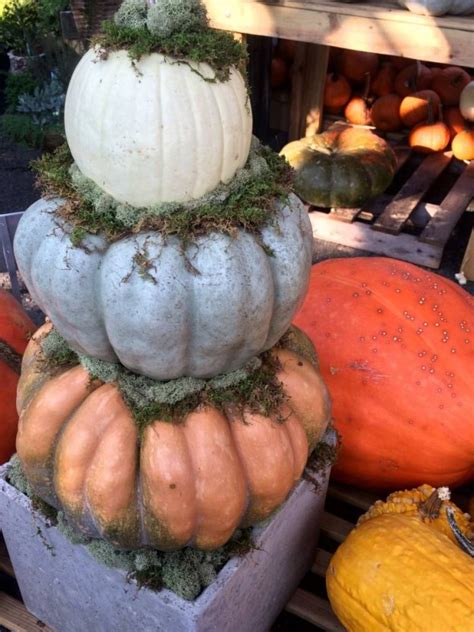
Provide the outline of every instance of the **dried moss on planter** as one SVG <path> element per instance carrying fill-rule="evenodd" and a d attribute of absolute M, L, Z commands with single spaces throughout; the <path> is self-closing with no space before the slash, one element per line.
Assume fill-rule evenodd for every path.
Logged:
<path fill-rule="evenodd" d="M 73 159 L 66 145 L 53 154 L 46 155 L 32 165 L 37 174 L 37 183 L 45 197 L 60 197 L 66 201 L 56 212 L 72 226 L 71 239 L 73 245 L 78 246 L 87 233 L 102 233 L 111 243 L 127 235 L 147 230 L 155 230 L 165 235 L 177 235 L 186 245 L 198 237 L 214 231 L 232 235 L 239 228 L 258 235 L 264 227 L 271 224 L 277 212 L 276 200 L 285 200 L 291 191 L 293 183 L 293 171 L 283 159 L 254 139 L 247 163 L 228 184 L 222 184 L 198 200 L 182 203 L 165 203 L 146 208 L 137 208 L 117 202 L 113 197 L 107 194 L 91 180 L 85 177 L 73 163 Z"/>

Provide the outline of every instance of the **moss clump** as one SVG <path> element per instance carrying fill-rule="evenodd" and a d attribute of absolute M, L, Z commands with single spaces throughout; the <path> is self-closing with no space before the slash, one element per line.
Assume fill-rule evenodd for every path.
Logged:
<path fill-rule="evenodd" d="M 231 67 L 235 67 L 244 72 L 247 60 L 247 54 L 245 48 L 229 34 L 209 29 L 206 9 L 200 0 L 160 0 L 149 8 L 144 0 L 125 0 L 112 21 L 103 22 L 103 33 L 94 40 L 93 44 L 98 46 L 101 58 L 105 58 L 110 51 L 126 49 L 132 61 L 136 62 L 143 56 L 156 52 L 184 63 L 206 63 L 214 70 L 215 76 L 211 81 L 225 81 L 229 79 Z"/>
<path fill-rule="evenodd" d="M 293 172 L 284 159 L 262 145 L 255 139 L 247 162 L 230 183 L 221 185 L 200 199 L 184 203 L 166 203 L 146 208 L 135 208 L 118 202 L 81 173 L 72 161 L 69 151 L 64 147 L 54 154 L 42 158 L 32 165 L 38 174 L 38 183 L 47 197 L 63 197 L 65 203 L 56 211 L 71 227 L 71 241 L 78 246 L 87 233 L 102 233 L 111 243 L 127 235 L 147 230 L 158 231 L 166 236 L 176 235 L 185 246 L 198 237 L 214 231 L 233 235 L 237 228 L 258 235 L 264 227 L 272 223 L 278 209 L 276 201 L 286 199 L 292 188 Z"/>
<path fill-rule="evenodd" d="M 43 353 L 48 362 L 53 366 L 58 365 L 62 366 L 77 363 L 77 354 L 73 351 L 71 349 L 62 336 L 54 328 L 46 335 L 45 335 L 41 342 Z"/>
<path fill-rule="evenodd" d="M 335 433 L 337 438 L 336 445 L 331 445 L 331 444 L 321 440 L 316 446 L 309 458 L 305 470 L 303 474 L 303 478 L 311 483 L 316 493 L 318 493 L 320 489 L 320 484 L 317 477 L 325 474 L 332 465 L 336 462 L 340 445 L 340 437 L 336 430 L 331 425 L 328 429 Z"/>

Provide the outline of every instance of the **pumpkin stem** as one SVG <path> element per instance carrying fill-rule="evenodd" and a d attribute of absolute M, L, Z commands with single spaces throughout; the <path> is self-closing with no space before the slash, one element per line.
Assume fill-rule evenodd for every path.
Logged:
<path fill-rule="evenodd" d="M 370 72 L 366 72 L 365 75 L 365 81 L 364 88 L 362 96 L 363 100 L 367 102 L 369 96 L 371 84 L 371 76 Z"/>
<path fill-rule="evenodd" d="M 419 506 L 419 511 L 423 519 L 432 520 L 439 517 L 443 501 L 450 499 L 450 490 L 444 486 L 433 491 L 433 493 L 423 502 Z"/>
<path fill-rule="evenodd" d="M 0 338 L 0 360 L 7 364 L 18 376 L 21 372 L 21 354 L 18 354 L 5 340 Z"/>
<path fill-rule="evenodd" d="M 427 123 L 428 125 L 432 125 L 435 123 L 434 112 L 433 100 L 430 96 L 428 99 L 428 116 Z"/>
<path fill-rule="evenodd" d="M 462 533 L 457 524 L 455 519 L 454 510 L 450 507 L 446 507 L 447 520 L 451 529 L 453 533 L 462 550 L 472 557 L 474 557 L 474 543 L 470 540 Z"/>

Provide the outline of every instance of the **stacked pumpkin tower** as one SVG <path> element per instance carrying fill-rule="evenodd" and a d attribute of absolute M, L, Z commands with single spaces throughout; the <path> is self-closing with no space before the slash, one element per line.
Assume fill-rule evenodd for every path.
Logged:
<path fill-rule="evenodd" d="M 100 40 L 82 59 L 73 76 L 66 99 L 65 121 L 68 146 L 38 165 L 45 196 L 26 211 L 16 233 L 15 250 L 19 268 L 32 296 L 52 321 L 36 334 L 25 355 L 18 393 L 20 420 L 16 451 L 33 493 L 65 514 L 68 524 L 89 537 L 108 539 L 116 548 L 131 549 L 146 546 L 165 551 L 191 546 L 210 551 L 226 543 L 238 527 L 254 525 L 267 517 L 284 501 L 300 477 L 329 420 L 329 402 L 311 342 L 290 324 L 306 293 L 311 265 L 312 233 L 303 205 L 291 192 L 291 173 L 285 162 L 251 138 L 251 110 L 244 77 L 245 52 L 229 34 L 210 31 L 205 10 L 199 1 L 163 1 L 126 0 Z"/>

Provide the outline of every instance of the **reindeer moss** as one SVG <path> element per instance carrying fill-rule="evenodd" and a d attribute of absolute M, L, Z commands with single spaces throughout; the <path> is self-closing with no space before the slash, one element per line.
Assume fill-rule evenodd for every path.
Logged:
<path fill-rule="evenodd" d="M 145 208 L 137 208 L 118 202 L 80 172 L 66 147 L 33 163 L 33 168 L 38 173 L 37 182 L 45 197 L 62 197 L 66 202 L 55 212 L 63 217 L 71 228 L 70 239 L 77 247 L 88 233 L 102 233 L 111 243 L 127 235 L 147 230 L 156 230 L 165 235 L 177 235 L 185 246 L 198 237 L 215 231 L 233 235 L 238 228 L 259 235 L 262 228 L 272 223 L 278 210 L 276 200 L 286 200 L 293 184 L 293 172 L 285 160 L 254 139 L 247 163 L 235 176 L 230 183 L 218 185 L 214 190 L 199 199 L 183 203 L 165 203 Z"/>
<path fill-rule="evenodd" d="M 143 56 L 156 52 L 170 58 L 170 62 L 194 63 L 206 63 L 214 70 L 215 76 L 210 81 L 225 81 L 229 79 L 231 67 L 235 67 L 244 73 L 247 61 L 247 53 L 245 47 L 230 34 L 209 29 L 206 9 L 200 0 L 159 0 L 154 6 L 148 7 L 144 0 L 125 0 L 112 21 L 104 22 L 102 26 L 103 33 L 93 40 L 93 44 L 98 48 L 100 57 L 105 58 L 111 51 L 127 49 L 133 64 Z"/>

